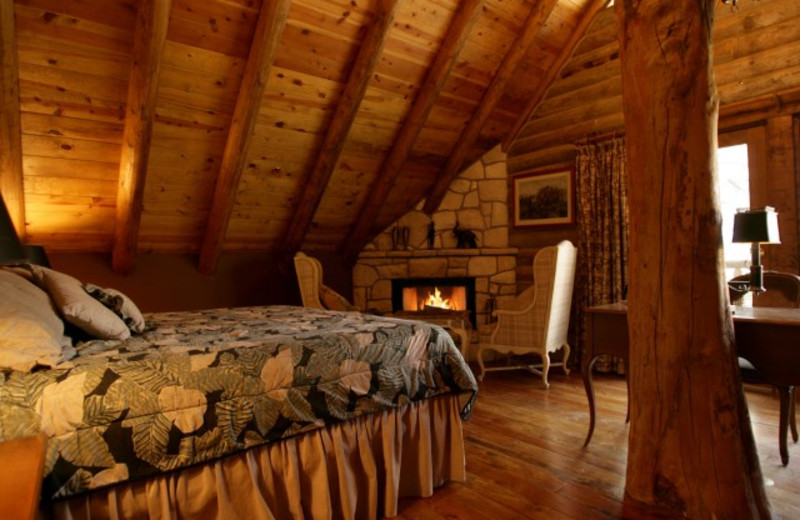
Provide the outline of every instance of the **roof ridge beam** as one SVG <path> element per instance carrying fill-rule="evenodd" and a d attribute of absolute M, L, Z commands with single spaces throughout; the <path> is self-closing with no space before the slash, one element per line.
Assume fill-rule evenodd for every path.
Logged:
<path fill-rule="evenodd" d="M 263 1 L 236 102 L 229 132 L 227 138 L 208 218 L 200 249 L 198 267 L 199 271 L 205 274 L 212 274 L 216 269 L 235 203 L 236 196 L 241 178 L 264 90 L 280 44 L 281 37 L 285 27 L 291 0 Z"/>
<path fill-rule="evenodd" d="M 137 250 L 153 122 L 155 116 L 156 98 L 164 45 L 166 40 L 172 0 L 142 0 L 137 10 L 131 71 L 130 71 L 119 173 L 116 209 L 116 224 L 112 255 L 112 267 L 115 272 L 128 273 L 133 270 Z"/>
<path fill-rule="evenodd" d="M 484 0 L 467 0 L 456 11 L 438 52 L 422 84 L 388 155 L 379 171 L 383 172 L 373 184 L 357 219 L 346 240 L 343 250 L 344 257 L 352 259 L 371 237 L 372 226 L 375 222 L 395 183 L 401 170 L 433 107 L 445 83 L 449 78 L 458 55 L 465 44 L 475 23 L 479 17 Z"/>
<path fill-rule="evenodd" d="M 359 52 L 351 71 L 340 101 L 329 125 L 317 159 L 313 168 L 303 181 L 304 189 L 295 205 L 297 209 L 290 222 L 283 240 L 281 249 L 284 256 L 289 258 L 301 247 L 339 158 L 366 91 L 370 79 L 373 74 L 386 42 L 393 23 L 398 0 L 378 0 L 376 14 L 361 44 Z"/>
<path fill-rule="evenodd" d="M 14 2 L 0 1 L 0 74 L 0 145 L 0 191 L 20 240 L 24 241 L 26 232 L 23 176 L 18 66 L 18 59 L 16 47 Z"/>
<path fill-rule="evenodd" d="M 608 4 L 609 0 L 591 0 L 585 8 L 581 18 L 575 30 L 571 32 L 568 40 L 562 48 L 559 54 L 548 70 L 546 75 L 530 98 L 524 109 L 519 115 L 512 129 L 502 143 L 502 150 L 507 152 L 519 134 L 525 124 L 544 99 L 547 93 L 558 77 L 566 64 L 572 56 L 596 15 Z"/>
<path fill-rule="evenodd" d="M 423 207 L 424 212 L 430 215 L 438 208 L 451 183 L 458 175 L 484 124 L 503 95 L 508 82 L 514 77 L 514 70 L 527 53 L 539 32 L 558 2 L 557 0 L 541 0 L 536 2 L 529 15 L 521 32 L 513 42 L 471 118 L 464 128 L 443 169 L 438 176 Z"/>

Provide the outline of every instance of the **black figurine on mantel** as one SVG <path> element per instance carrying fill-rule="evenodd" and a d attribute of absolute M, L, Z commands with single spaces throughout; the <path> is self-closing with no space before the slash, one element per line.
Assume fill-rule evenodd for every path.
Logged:
<path fill-rule="evenodd" d="M 427 233 L 428 246 L 429 250 L 434 248 L 435 234 L 435 224 L 433 220 L 429 223 Z"/>
<path fill-rule="evenodd" d="M 453 233 L 457 239 L 457 248 L 477 248 L 477 238 L 474 232 L 464 229 L 460 229 L 458 221 L 457 221 L 453 229 Z"/>

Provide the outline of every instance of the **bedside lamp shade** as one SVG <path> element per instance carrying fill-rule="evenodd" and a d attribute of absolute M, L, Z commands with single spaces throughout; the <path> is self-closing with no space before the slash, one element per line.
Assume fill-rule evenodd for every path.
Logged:
<path fill-rule="evenodd" d="M 18 237 L 13 223 L 1 195 L 0 197 L 0 264 L 5 264 L 14 263 L 25 260 L 26 256 L 21 243 Z"/>
<path fill-rule="evenodd" d="M 750 270 L 750 282 L 747 290 L 754 292 L 765 292 L 763 285 L 763 274 L 760 259 L 760 244 L 780 244 L 777 214 L 771 206 L 759 208 L 747 208 L 739 209 L 734 218 L 733 242 L 744 243 L 752 243 L 751 252 L 752 258 Z"/>

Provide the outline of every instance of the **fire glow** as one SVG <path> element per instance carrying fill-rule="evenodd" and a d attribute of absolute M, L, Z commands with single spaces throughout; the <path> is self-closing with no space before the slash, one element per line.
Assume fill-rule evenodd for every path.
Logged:
<path fill-rule="evenodd" d="M 403 310 L 414 311 L 423 311 L 427 309 L 460 310 L 467 310 L 466 292 L 466 288 L 462 286 L 448 286 L 426 285 L 428 286 L 407 287 L 403 289 Z"/>
<path fill-rule="evenodd" d="M 449 298 L 441 298 L 441 292 L 438 287 L 434 287 L 434 294 L 428 293 L 428 297 L 423 303 L 423 307 L 435 307 L 444 309 L 455 310 Z"/>

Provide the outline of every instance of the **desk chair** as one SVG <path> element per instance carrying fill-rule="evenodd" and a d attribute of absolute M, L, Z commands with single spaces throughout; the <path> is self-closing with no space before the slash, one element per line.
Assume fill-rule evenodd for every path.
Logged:
<path fill-rule="evenodd" d="M 739 364 L 742 381 L 747 384 L 770 385 L 776 388 L 781 395 L 779 438 L 780 453 L 783 465 L 788 464 L 787 429 L 791 429 L 792 438 L 794 442 L 798 441 L 795 404 L 796 400 L 796 389 L 790 386 L 774 385 L 766 378 L 747 360 L 740 357 Z M 788 273 L 773 271 L 764 271 L 763 276 L 763 281 L 766 291 L 762 293 L 753 293 L 752 306 L 771 307 L 785 307 L 800 308 L 800 276 Z M 740 289 L 741 285 L 747 283 L 750 275 L 741 275 L 729 280 L 729 294 L 732 305 L 740 305 L 744 303 L 746 292 Z"/>

